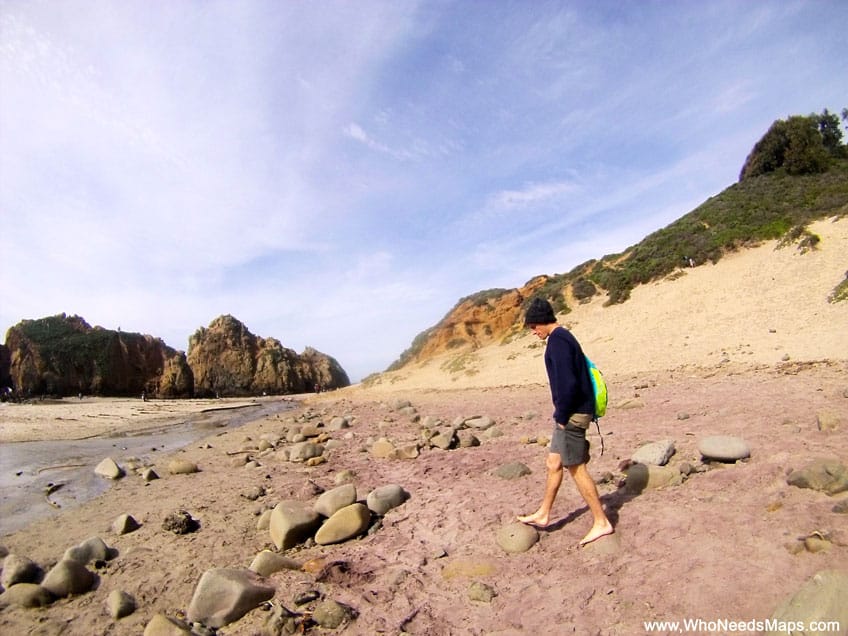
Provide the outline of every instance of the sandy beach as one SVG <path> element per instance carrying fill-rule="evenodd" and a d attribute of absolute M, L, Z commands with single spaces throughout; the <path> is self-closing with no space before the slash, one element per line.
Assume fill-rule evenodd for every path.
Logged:
<path fill-rule="evenodd" d="M 410 498 L 372 523 L 363 536 L 328 546 L 308 541 L 281 552 L 301 566 L 269 575 L 275 596 L 216 634 L 276 634 L 269 619 L 285 607 L 300 630 L 328 634 L 311 619 L 320 601 L 333 600 L 354 609 L 355 616 L 336 630 L 348 634 L 644 634 L 648 620 L 763 621 L 815 574 L 826 569 L 848 572 L 848 526 L 843 512 L 848 492 L 833 495 L 787 484 L 787 476 L 820 458 L 848 463 L 848 303 L 829 304 L 826 297 L 845 276 L 848 220 L 818 222 L 812 229 L 822 237 L 820 250 L 806 254 L 769 244 L 637 289 L 627 304 L 604 308 L 600 298 L 562 317 L 607 377 L 612 398 L 610 410 L 600 423 L 606 452 L 601 455 L 598 431 L 589 434 L 594 454 L 590 466 L 616 534 L 581 549 L 576 545 L 591 524 L 586 508 L 566 477 L 554 509 L 556 520 L 526 552 L 507 553 L 497 535 L 520 514 L 534 511 L 542 494 L 551 408 L 540 344 L 525 333 L 504 344 L 411 367 L 344 390 L 296 399 L 292 410 L 261 417 L 233 429 L 221 427 L 176 452 L 146 454 L 136 459 L 162 478 L 147 482 L 132 470 L 94 499 L 0 537 L 5 551 L 30 558 L 46 571 L 71 547 L 97 535 L 117 553 L 112 560 L 88 567 L 98 575 L 95 589 L 36 609 L 10 604 L 0 609 L 0 633 L 141 635 L 156 614 L 184 620 L 200 578 L 212 568 L 246 568 L 263 549 L 278 552 L 267 529 L 256 528 L 262 513 L 289 499 L 312 505 L 322 493 L 350 478 L 361 502 L 378 486 L 401 485 Z M 90 399 L 0 407 L 1 452 L 14 454 L 15 443 L 30 440 L 107 437 L 180 423 L 212 407 L 204 401 L 164 402 Z M 667 486 L 633 493 L 624 486 L 627 462 L 643 443 L 672 439 L 676 450 L 668 464 L 684 477 Z M 487 430 L 461 429 L 460 436 L 476 435 L 480 445 L 443 450 L 422 444 L 424 427 L 441 430 L 475 416 L 490 416 L 495 425 Z M 735 463 L 703 463 L 697 444 L 707 435 L 736 435 L 751 446 L 751 458 Z M 326 447 L 322 463 L 289 462 L 290 436 L 306 424 L 316 427 Z M 135 598 L 136 611 L 115 620 L 105 611 L 107 596 L 118 589 Z M 189 512 L 200 528 L 181 536 L 163 529 L 164 518 L 179 509 Z M 379 458 L 373 450 L 381 437 L 397 448 L 421 447 L 415 458 Z M 199 473 L 170 475 L 166 466 L 173 457 L 197 464 Z M 530 473 L 512 480 L 497 475 L 498 468 L 516 461 L 528 466 Z M 130 513 L 141 527 L 124 535 L 112 532 L 113 520 Z M 396 408 L 397 400 L 410 401 L 420 420 Z M 333 429 L 330 422 L 343 416 L 350 428 Z M 113 458 L 120 465 L 129 462 L 117 449 Z"/>

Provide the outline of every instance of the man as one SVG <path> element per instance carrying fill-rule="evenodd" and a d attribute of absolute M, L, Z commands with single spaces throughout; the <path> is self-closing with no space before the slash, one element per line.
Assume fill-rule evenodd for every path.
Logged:
<path fill-rule="evenodd" d="M 552 507 L 563 478 L 563 466 L 570 473 L 579 492 L 588 506 L 594 520 L 592 527 L 579 543 L 581 547 L 615 531 L 604 511 L 594 481 L 588 472 L 589 444 L 586 438 L 586 431 L 594 416 L 594 393 L 585 357 L 578 342 L 572 333 L 557 323 L 552 307 L 548 301 L 541 298 L 533 298 L 525 316 L 525 326 L 529 328 L 542 340 L 547 340 L 544 358 L 554 406 L 554 426 L 550 451 L 546 460 L 547 475 L 544 497 L 538 510 L 533 514 L 517 517 L 520 522 L 540 528 L 549 526 Z"/>

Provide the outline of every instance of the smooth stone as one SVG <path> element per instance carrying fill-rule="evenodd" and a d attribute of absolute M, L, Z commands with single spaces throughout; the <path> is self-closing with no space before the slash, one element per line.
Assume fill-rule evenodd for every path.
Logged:
<path fill-rule="evenodd" d="M 319 514 L 328 518 L 342 508 L 355 503 L 357 494 L 355 486 L 351 483 L 347 483 L 336 487 L 324 493 L 319 497 L 314 506 L 314 510 Z"/>
<path fill-rule="evenodd" d="M 814 575 L 794 594 L 785 601 L 776 609 L 771 618 L 777 622 L 807 625 L 820 621 L 838 621 L 843 627 L 848 626 L 848 572 L 835 570 L 823 570 Z M 785 631 L 767 631 L 767 635 L 785 634 Z"/>
<path fill-rule="evenodd" d="M 120 590 L 113 590 L 106 599 L 106 606 L 107 612 L 113 619 L 120 619 L 133 613 L 136 609 L 136 600 L 129 594 Z"/>
<path fill-rule="evenodd" d="M 168 472 L 173 475 L 184 474 L 191 474 L 199 472 L 198 466 L 193 462 L 183 459 L 172 459 L 168 465 Z"/>
<path fill-rule="evenodd" d="M 156 614 L 147 624 L 142 636 L 192 636 L 193 633 L 189 625 L 178 619 L 168 617 L 162 614 Z"/>
<path fill-rule="evenodd" d="M 494 471 L 495 476 L 508 480 L 516 479 L 532 473 L 531 469 L 523 463 L 519 462 L 512 462 L 501 466 Z"/>
<path fill-rule="evenodd" d="M 115 480 L 124 476 L 125 472 L 112 458 L 108 457 L 100 462 L 95 468 L 95 474 L 108 479 Z"/>
<path fill-rule="evenodd" d="M 110 560 L 116 556 L 117 551 L 109 548 L 101 538 L 97 537 L 92 537 L 78 545 L 67 549 L 62 558 L 76 561 L 85 565 L 93 561 L 105 561 Z"/>
<path fill-rule="evenodd" d="M 11 605 L 27 608 L 45 607 L 51 604 L 55 600 L 55 596 L 40 585 L 33 583 L 19 583 L 7 588 L 0 596 L 0 608 Z"/>
<path fill-rule="evenodd" d="M 633 464 L 627 470 L 625 490 L 628 494 L 638 494 L 644 491 L 667 486 L 675 486 L 683 483 L 683 476 L 679 470 L 669 466 L 660 466 L 641 464 Z"/>
<path fill-rule="evenodd" d="M 631 455 L 631 462 L 649 465 L 662 466 L 666 464 L 670 458 L 675 452 L 675 442 L 671 438 L 644 444 Z"/>
<path fill-rule="evenodd" d="M 274 573 L 284 570 L 300 570 L 301 566 L 298 562 L 292 559 L 268 550 L 263 550 L 254 558 L 249 568 L 253 572 L 266 577 Z"/>
<path fill-rule="evenodd" d="M 698 442 L 698 450 L 705 459 L 727 462 L 737 461 L 749 457 L 751 453 L 750 448 L 747 442 L 741 438 L 733 436 L 723 435 L 707 436 Z"/>
<path fill-rule="evenodd" d="M 531 548 L 539 539 L 539 534 L 537 530 L 528 525 L 518 522 L 514 522 L 502 527 L 497 531 L 496 538 L 498 545 L 507 552 L 512 553 L 520 553 L 525 552 Z"/>
<path fill-rule="evenodd" d="M 8 589 L 15 585 L 25 583 L 37 583 L 43 573 L 42 568 L 36 563 L 27 557 L 11 553 L 6 556 L 3 561 L 2 572 L 0 578 L 3 588 Z"/>
<path fill-rule="evenodd" d="M 788 484 L 796 487 L 810 489 L 832 495 L 848 490 L 848 468 L 838 460 L 826 459 L 818 459 L 810 463 L 803 468 L 792 472 L 787 479 Z"/>
<path fill-rule="evenodd" d="M 127 534 L 136 530 L 141 526 L 136 519 L 131 515 L 127 514 L 123 514 L 114 520 L 111 528 L 113 532 L 118 535 L 122 535 Z"/>
<path fill-rule="evenodd" d="M 366 499 L 366 503 L 369 510 L 376 514 L 381 516 L 386 514 L 390 510 L 403 504 L 410 496 L 401 486 L 394 484 L 378 487 L 369 493 Z"/>
<path fill-rule="evenodd" d="M 358 614 L 353 608 L 331 599 L 323 601 L 316 606 L 312 614 L 312 619 L 321 627 L 325 629 L 337 629 L 347 622 L 354 620 Z"/>
<path fill-rule="evenodd" d="M 479 602 L 490 603 L 498 594 L 492 586 L 476 581 L 469 586 L 468 595 L 470 600 Z"/>
<path fill-rule="evenodd" d="M 86 568 L 82 563 L 74 560 L 64 559 L 55 565 L 46 575 L 41 585 L 56 597 L 63 598 L 73 594 L 81 594 L 90 591 L 97 581 L 97 576 Z"/>
<path fill-rule="evenodd" d="M 269 530 L 271 538 L 278 550 L 285 550 L 293 547 L 310 536 L 319 526 L 321 522 L 320 515 L 307 505 L 295 500 L 287 500 L 277 504 L 271 513 L 270 526 Z"/>
<path fill-rule="evenodd" d="M 327 545 L 341 542 L 359 535 L 366 531 L 371 521 L 371 511 L 364 505 L 360 503 L 356 503 L 341 509 L 324 522 L 315 535 L 315 542 L 320 545 Z"/>
<path fill-rule="evenodd" d="M 190 622 L 198 622 L 213 628 L 219 628 L 238 620 L 246 614 L 274 596 L 276 592 L 275 587 L 254 572 L 249 570 L 230 568 L 218 568 L 205 571 L 196 588 L 188 609 L 187 617 Z"/>

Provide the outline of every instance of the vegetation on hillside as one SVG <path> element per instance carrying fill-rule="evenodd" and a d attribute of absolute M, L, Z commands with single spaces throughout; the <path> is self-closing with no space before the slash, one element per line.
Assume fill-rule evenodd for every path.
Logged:
<path fill-rule="evenodd" d="M 607 305 L 625 302 L 636 286 L 679 273 L 686 267 L 718 262 L 724 254 L 770 240 L 783 239 L 784 244 L 798 244 L 803 250 L 814 249 L 819 239 L 806 228 L 810 223 L 821 218 L 848 215 L 848 147 L 843 144 L 839 118 L 825 109 L 822 113 L 777 120 L 756 144 L 746 159 L 738 182 L 682 217 L 620 253 L 585 262 L 567 273 L 534 277 L 523 286 L 533 290 L 524 300 L 525 306 L 534 295 L 547 298 L 558 313 L 568 313 L 568 298 L 581 302 L 603 292 L 607 294 Z M 470 300 L 480 306 L 513 290 L 496 289 L 479 292 L 461 299 L 439 323 L 416 336 L 411 346 L 387 370 L 397 370 L 415 358 L 430 338 L 458 307 Z M 847 280 L 832 294 L 833 302 L 846 297 Z M 842 122 L 848 121 L 848 109 L 842 109 Z"/>

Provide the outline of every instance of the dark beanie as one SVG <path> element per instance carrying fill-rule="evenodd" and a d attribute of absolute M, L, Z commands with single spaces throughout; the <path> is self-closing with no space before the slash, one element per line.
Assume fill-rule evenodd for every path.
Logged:
<path fill-rule="evenodd" d="M 535 297 L 531 302 L 525 315 L 525 325 L 534 324 L 548 324 L 555 323 L 556 320 L 552 306 L 548 301 L 539 297 Z"/>

